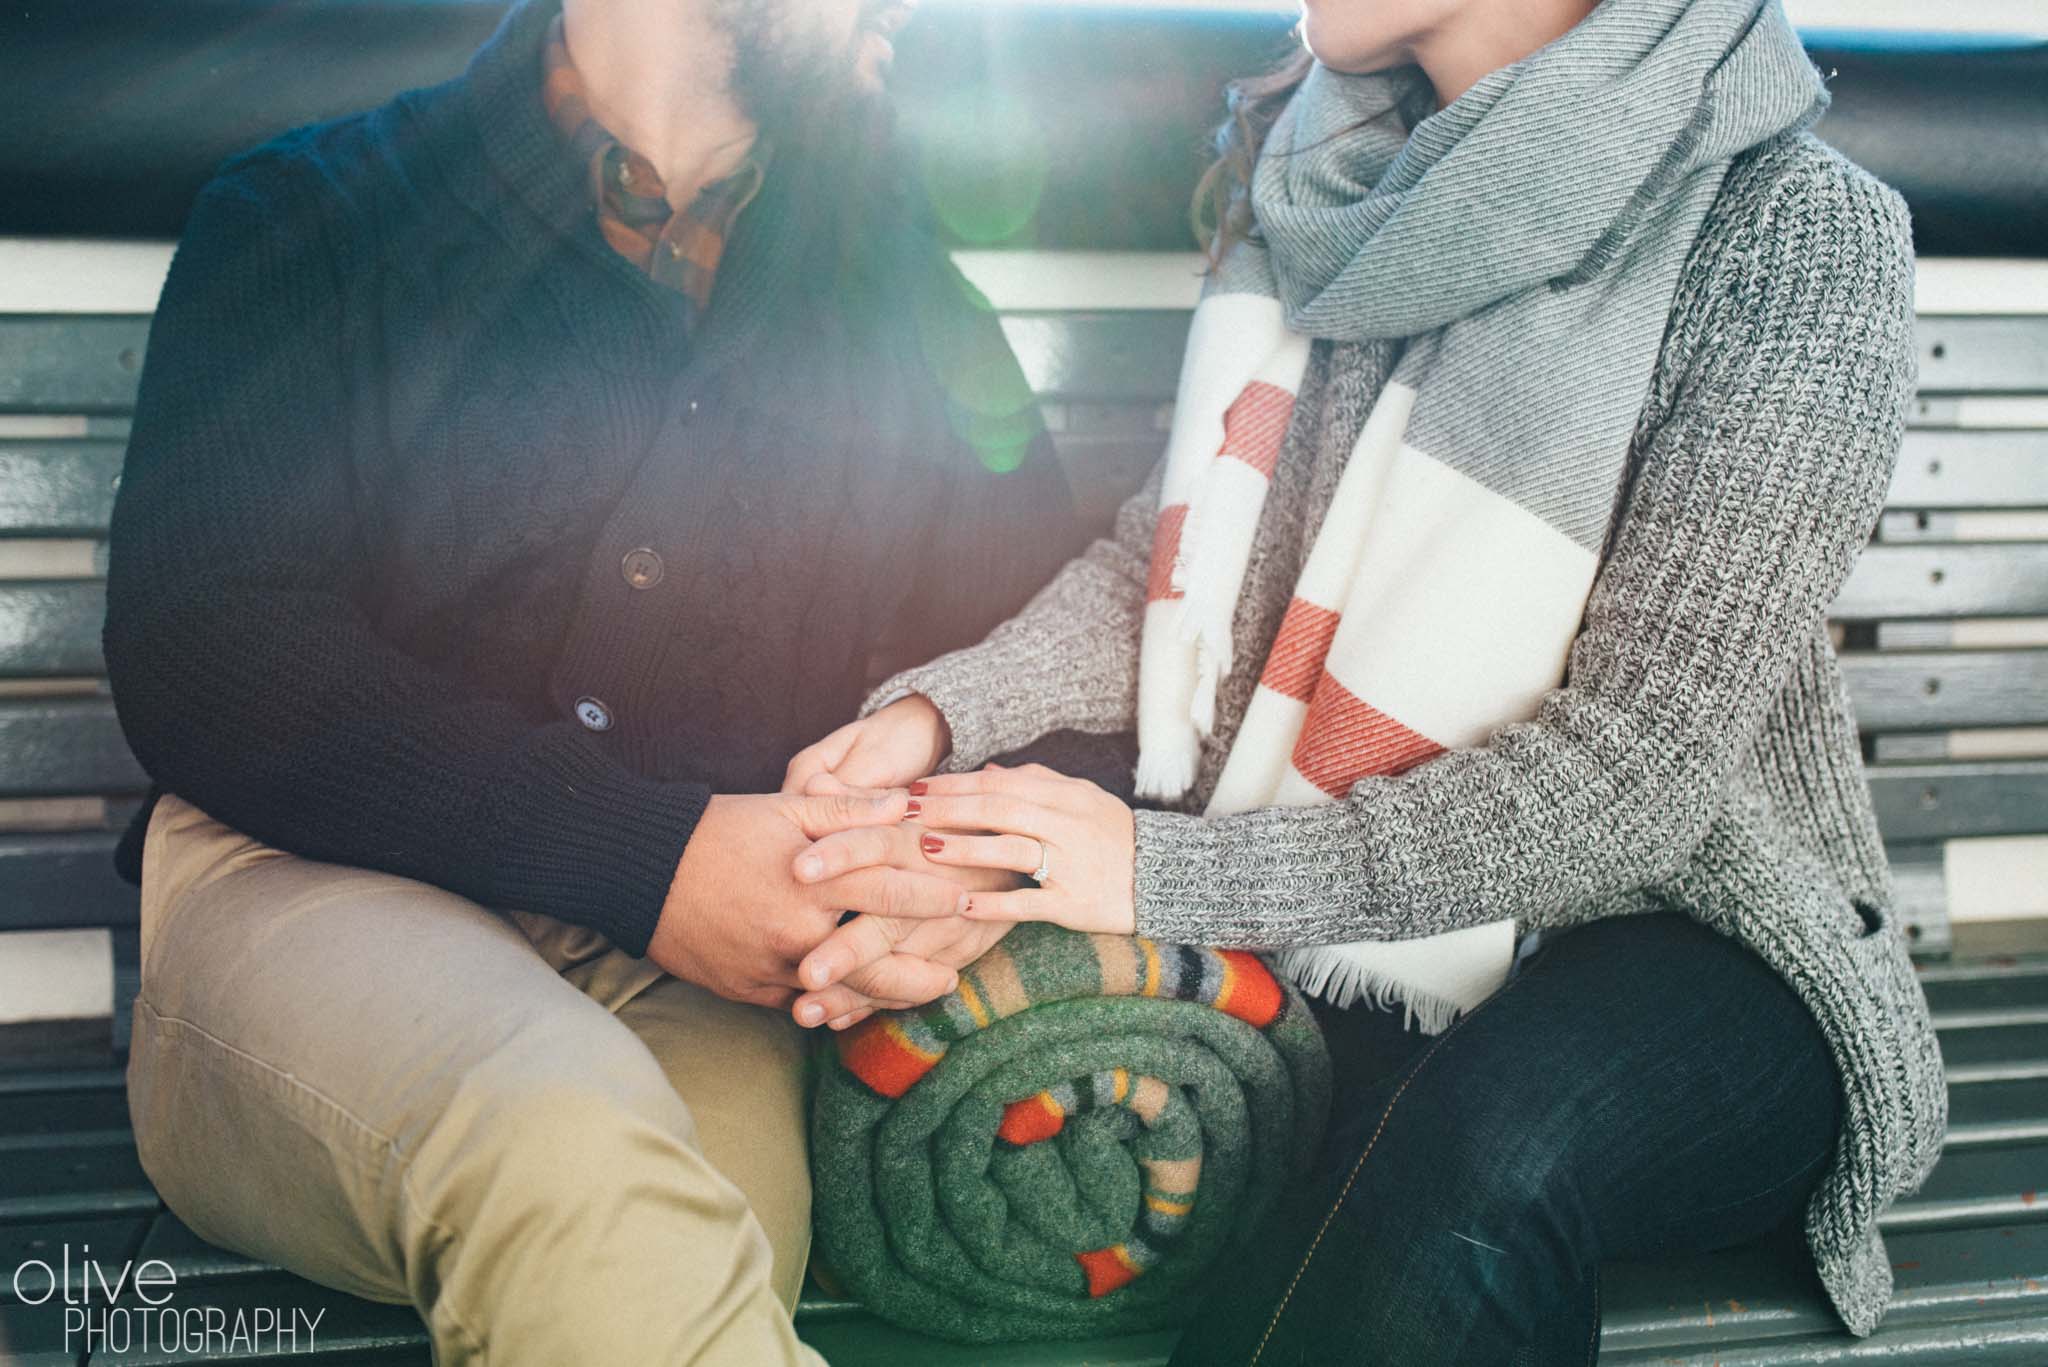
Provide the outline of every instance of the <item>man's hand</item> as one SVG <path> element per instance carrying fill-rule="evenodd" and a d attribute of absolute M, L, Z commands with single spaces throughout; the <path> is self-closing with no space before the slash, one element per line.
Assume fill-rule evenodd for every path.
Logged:
<path fill-rule="evenodd" d="M 847 724 L 797 754 L 788 765 L 782 791 L 786 794 L 816 794 L 897 787 L 930 774 L 951 748 L 950 731 L 936 706 L 921 694 L 910 694 L 863 719 Z"/>
<path fill-rule="evenodd" d="M 926 990 L 932 978 L 922 967 L 933 963 L 951 971 L 966 967 L 1000 939 L 1009 926 L 954 917 L 916 919 L 863 915 L 841 925 L 802 959 L 797 977 L 804 990 L 792 1012 L 799 1023 L 843 1029 L 877 1011 L 920 1005 L 953 988 Z M 1020 880 L 1013 872 L 933 864 L 925 850 L 936 837 L 920 826 L 908 823 L 891 826 L 868 826 L 836 835 L 830 845 L 816 845 L 795 860 L 795 876 L 806 885 L 834 881 L 859 868 L 890 868 L 920 872 L 954 881 L 957 894 L 1000 891 L 1016 887 Z"/>
<path fill-rule="evenodd" d="M 949 970 L 964 969 L 993 947 L 1012 928 L 1010 924 L 953 917 L 911 921 L 885 917 L 859 916 L 842 925 L 799 966 L 799 979 L 808 984 L 823 975 L 831 985 L 798 996 L 792 1013 L 802 1026 L 825 1024 L 840 1031 L 879 1011 L 917 1006 L 958 986 L 950 982 L 942 991 L 911 999 L 898 994 L 903 968 L 899 960 L 937 964 Z M 859 965 L 842 972 L 847 963 Z"/>
<path fill-rule="evenodd" d="M 909 921 L 954 915 L 962 902 L 959 875 L 873 863 L 830 878 L 802 883 L 791 872 L 797 857 L 825 834 L 900 821 L 908 805 L 905 792 L 896 789 L 878 796 L 716 796 L 711 799 L 680 860 L 647 954 L 667 971 L 734 1000 L 780 1008 L 790 1005 L 800 985 L 795 964 L 835 930 L 841 911 L 852 910 Z M 952 968 L 907 955 L 890 972 L 890 999 L 928 1000 L 952 989 Z"/>

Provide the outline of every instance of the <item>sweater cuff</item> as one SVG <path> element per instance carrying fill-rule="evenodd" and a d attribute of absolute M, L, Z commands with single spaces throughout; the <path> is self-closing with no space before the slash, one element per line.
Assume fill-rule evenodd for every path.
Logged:
<path fill-rule="evenodd" d="M 981 689 L 956 685 L 955 680 L 971 680 L 986 677 L 976 670 L 958 668 L 955 663 L 968 652 L 960 651 L 893 676 L 872 692 L 858 713 L 862 719 L 912 693 L 924 696 L 933 704 L 947 724 L 952 749 L 937 765 L 935 773 L 966 772 L 980 767 L 993 757 L 1015 747 L 1004 743 L 995 711 L 989 707 Z"/>
<path fill-rule="evenodd" d="M 657 781 L 638 776 L 593 750 L 579 737 L 565 737 L 566 744 L 551 747 L 539 756 L 546 773 L 541 791 L 527 796 L 520 811 L 501 825 L 507 836 L 496 855 L 493 881 L 503 889 L 502 906 L 538 912 L 600 931 L 620 950 L 639 958 L 646 953 L 685 847 L 712 794 L 704 784 Z"/>
<path fill-rule="evenodd" d="M 1205 944 L 1215 942 L 1219 927 L 1208 906 L 1223 887 L 1225 865 L 1219 826 L 1202 816 L 1144 809 L 1135 810 L 1134 908 L 1136 934 L 1171 943 Z"/>

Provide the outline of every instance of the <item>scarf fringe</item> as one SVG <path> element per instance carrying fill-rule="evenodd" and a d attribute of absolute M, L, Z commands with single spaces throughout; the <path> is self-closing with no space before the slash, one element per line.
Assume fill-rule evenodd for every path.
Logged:
<path fill-rule="evenodd" d="M 1135 771 L 1134 788 L 1135 796 L 1158 801 L 1174 801 L 1183 797 L 1194 785 L 1199 757 L 1199 739 L 1191 729 L 1183 729 L 1168 739 L 1155 739 L 1140 751 Z"/>
<path fill-rule="evenodd" d="M 1274 966 L 1303 992 L 1343 1009 L 1362 1003 L 1381 1010 L 1390 1010 L 1397 1002 L 1403 1008 L 1403 1026 L 1418 1025 L 1422 1034 L 1437 1035 L 1448 1029 L 1467 1008 L 1459 1002 L 1413 987 L 1360 962 L 1355 956 L 1345 952 L 1347 946 L 1323 945 L 1287 949 L 1274 956 Z"/>

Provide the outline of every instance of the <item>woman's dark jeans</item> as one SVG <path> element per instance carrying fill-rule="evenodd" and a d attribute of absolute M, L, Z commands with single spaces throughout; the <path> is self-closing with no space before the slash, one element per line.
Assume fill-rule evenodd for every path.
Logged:
<path fill-rule="evenodd" d="M 1549 936 L 1496 996 L 1434 1039 L 1403 1030 L 1399 1011 L 1319 1009 L 1337 1068 L 1337 1104 L 1321 1171 L 1281 1201 L 1247 1256 L 1230 1258 L 1172 1360 L 1175 1367 L 1209 1364 L 1533 1367 L 1594 1362 L 1599 1338 L 1598 1263 L 1715 1249 L 1795 1223 L 1833 1151 L 1841 1112 L 1837 1075 L 1821 1033 L 1789 988 L 1750 951 L 1677 913 L 1613 918 Z"/>

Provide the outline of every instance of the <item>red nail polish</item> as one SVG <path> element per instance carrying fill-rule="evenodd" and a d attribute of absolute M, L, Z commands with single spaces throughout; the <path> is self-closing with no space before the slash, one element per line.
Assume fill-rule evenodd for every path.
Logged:
<path fill-rule="evenodd" d="M 905 818 L 913 818 L 918 816 L 921 812 L 921 803 L 915 800 L 911 800 L 907 805 L 905 813 Z"/>
<path fill-rule="evenodd" d="M 925 795 L 928 791 L 928 783 L 924 781 L 916 781 L 909 785 L 909 794 L 914 797 Z"/>
<path fill-rule="evenodd" d="M 926 834 L 921 841 L 921 846 L 924 853 L 928 855 L 940 854 L 944 847 L 944 843 L 941 838 Z"/>

